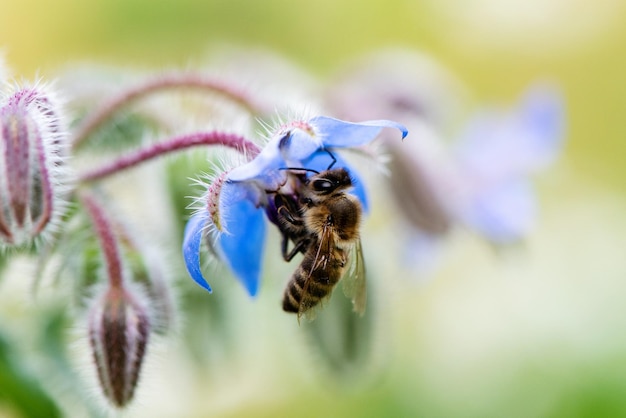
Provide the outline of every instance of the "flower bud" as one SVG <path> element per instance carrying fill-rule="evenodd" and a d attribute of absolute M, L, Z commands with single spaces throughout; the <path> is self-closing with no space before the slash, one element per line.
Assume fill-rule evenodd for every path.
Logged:
<path fill-rule="evenodd" d="M 145 354 L 150 330 L 150 322 L 147 310 L 140 302 L 137 297 L 124 288 L 120 287 L 111 287 L 95 305 L 89 319 L 89 337 L 100 383 L 104 394 L 113 405 L 121 408 L 125 406 L 132 400 Z"/>
<path fill-rule="evenodd" d="M 17 246 L 29 243 L 49 229 L 59 218 L 63 208 L 61 199 L 67 186 L 66 168 L 63 162 L 65 155 L 66 135 L 55 99 L 41 86 L 37 86 L 18 89 L 11 94 L 0 99 L 0 247 Z"/>

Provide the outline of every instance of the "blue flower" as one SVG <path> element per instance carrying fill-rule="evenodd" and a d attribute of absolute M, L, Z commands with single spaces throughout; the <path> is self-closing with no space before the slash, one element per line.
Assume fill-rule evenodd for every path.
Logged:
<path fill-rule="evenodd" d="M 503 244 L 517 241 L 528 232 L 536 216 L 535 196 L 529 176 L 553 162 L 561 149 L 563 138 L 563 105 L 561 97 L 556 91 L 538 86 L 528 91 L 517 109 L 506 113 L 485 113 L 474 119 L 459 143 L 456 154 L 462 181 L 463 199 L 456 212 L 461 221 L 496 244 Z"/>
<path fill-rule="evenodd" d="M 206 209 L 192 217 L 186 227 L 183 245 L 183 254 L 187 269 L 192 279 L 205 289 L 211 291 L 209 284 L 201 273 L 199 252 L 202 239 L 207 229 L 214 229 L 218 234 L 213 249 L 221 260 L 225 262 L 252 297 L 256 295 L 260 284 L 261 266 L 266 229 L 265 214 L 268 203 L 268 193 L 279 191 L 287 182 L 287 168 L 306 168 L 318 171 L 325 170 L 334 162 L 333 168 L 346 167 L 354 180 L 354 193 L 367 209 L 367 198 L 363 184 L 358 175 L 344 160 L 330 151 L 340 148 L 357 147 L 368 143 L 377 137 L 383 128 L 395 128 L 401 131 L 403 139 L 408 133 L 405 127 L 393 121 L 379 120 L 353 123 L 321 116 L 304 121 L 295 121 L 281 126 L 258 155 L 248 162 L 224 174 L 208 189 Z"/>

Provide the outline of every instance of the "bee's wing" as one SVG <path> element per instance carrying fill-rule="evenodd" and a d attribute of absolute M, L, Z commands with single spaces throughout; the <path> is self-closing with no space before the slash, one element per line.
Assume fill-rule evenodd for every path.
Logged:
<path fill-rule="evenodd" d="M 335 245 L 333 237 L 333 230 L 331 225 L 325 224 L 322 232 L 319 238 L 315 259 L 310 269 L 307 274 L 304 284 L 298 312 L 298 320 L 303 316 L 310 321 L 316 318 L 317 311 L 323 304 L 324 301 L 330 296 L 331 292 L 320 300 L 310 294 L 310 286 L 314 272 L 327 269 L 335 250 Z"/>
<path fill-rule="evenodd" d="M 362 316 L 365 311 L 367 298 L 366 285 L 366 271 L 361 242 L 358 238 L 350 250 L 348 256 L 349 264 L 342 279 L 342 286 L 345 295 L 352 300 L 354 313 L 355 312 Z"/>

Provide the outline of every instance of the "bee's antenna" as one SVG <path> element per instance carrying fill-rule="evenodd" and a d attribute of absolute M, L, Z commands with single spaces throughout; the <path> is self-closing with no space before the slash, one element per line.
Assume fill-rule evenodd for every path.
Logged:
<path fill-rule="evenodd" d="M 302 171 L 311 172 L 316 174 L 320 174 L 320 172 L 313 169 L 300 167 L 282 167 L 284 168 L 279 168 L 279 170 L 287 170 Z"/>

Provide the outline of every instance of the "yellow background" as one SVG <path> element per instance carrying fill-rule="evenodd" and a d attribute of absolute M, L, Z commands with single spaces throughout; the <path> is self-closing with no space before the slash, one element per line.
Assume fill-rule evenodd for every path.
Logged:
<path fill-rule="evenodd" d="M 557 416 L 614 416 L 615 410 L 626 412 L 626 307 L 622 307 L 626 292 L 626 9 L 625 1 L 543 0 L 451 0 L 307 1 L 183 0 L 173 1 L 135 0 L 86 1 L 82 0 L 0 0 L 0 45 L 15 76 L 29 78 L 37 74 L 45 76 L 74 61 L 92 60 L 129 66 L 155 67 L 188 66 L 203 58 L 212 45 L 228 43 L 269 47 L 322 76 L 347 59 L 380 47 L 400 45 L 429 53 L 455 73 L 482 101 L 512 102 L 534 80 L 548 78 L 557 82 L 566 96 L 567 136 L 564 155 L 557 166 L 538 181 L 543 210 L 539 232 L 529 240 L 531 262 L 523 267 L 498 268 L 482 245 L 454 246 L 447 264 L 430 285 L 411 289 L 393 316 L 397 335 L 393 383 L 367 395 L 348 394 L 343 401 L 315 392 L 293 396 L 280 394 L 265 401 L 255 399 L 251 404 L 223 401 L 218 407 L 215 394 L 199 404 L 197 411 L 222 411 L 224 416 L 280 416 L 298 410 L 301 416 L 369 416 L 383 404 L 390 416 L 408 410 L 415 389 L 416 400 L 448 416 L 484 416 L 479 411 L 498 411 L 497 416 Z M 254 392 L 234 376 L 223 386 Z M 196 398 L 203 399 L 200 387 L 194 389 Z M 295 385 L 297 391 L 306 392 L 308 386 Z M 260 386 L 266 375 L 257 370 Z"/>
<path fill-rule="evenodd" d="M 526 2 L 518 0 L 433 1 L 390 0 L 370 1 L 251 1 L 241 0 L 219 1 L 184 0 L 178 1 L 119 0 L 107 1 L 58 0 L 52 3 L 41 0 L 1 0 L 0 5 L 0 43 L 4 48 L 9 63 L 18 75 L 32 76 L 39 69 L 41 74 L 73 60 L 95 59 L 133 65 L 187 65 L 203 54 L 213 43 L 228 42 L 272 47 L 309 68 L 322 72 L 352 56 L 379 47 L 398 44 L 420 49 L 432 54 L 465 81 L 484 99 L 513 100 L 533 79 L 551 76 L 560 82 L 567 98 L 569 134 L 566 156 L 584 175 L 624 189 L 626 185 L 625 143 L 626 125 L 623 120 L 626 108 L 626 8 L 621 0 L 604 0 L 591 4 L 581 0 L 557 0 Z"/>

